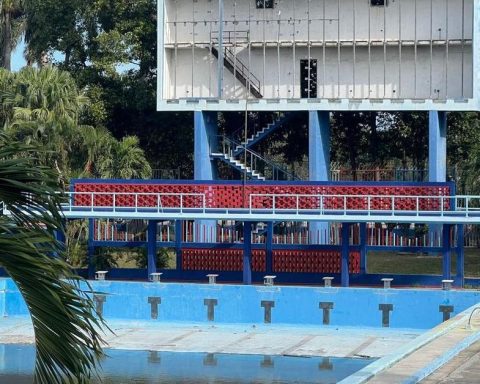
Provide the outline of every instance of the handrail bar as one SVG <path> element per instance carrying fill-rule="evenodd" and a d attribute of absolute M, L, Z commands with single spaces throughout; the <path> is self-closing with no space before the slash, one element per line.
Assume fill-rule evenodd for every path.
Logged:
<path fill-rule="evenodd" d="M 263 156 L 247 147 L 243 144 L 238 142 L 230 137 L 223 135 L 218 135 L 217 137 L 222 139 L 223 145 L 223 153 L 225 153 L 225 141 L 229 144 L 234 144 L 229 146 L 232 148 L 240 146 L 244 152 L 246 150 L 247 153 L 264 162 L 268 165 L 273 169 L 279 171 L 283 173 L 288 177 L 289 177 L 293 180 L 299 180 L 298 177 L 281 166 L 277 164 L 268 158 Z M 233 151 L 230 155 L 233 157 Z"/>

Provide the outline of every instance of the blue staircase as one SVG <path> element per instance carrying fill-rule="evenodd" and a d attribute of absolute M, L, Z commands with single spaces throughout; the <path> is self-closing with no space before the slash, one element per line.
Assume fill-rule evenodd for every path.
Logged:
<path fill-rule="evenodd" d="M 279 113 L 273 121 L 263 128 L 256 132 L 245 141 L 241 142 L 235 149 L 233 153 L 237 157 L 243 150 L 244 152 L 244 147 L 250 148 L 281 127 L 292 119 L 294 113 Z"/>
<path fill-rule="evenodd" d="M 254 180 L 260 180 L 265 181 L 267 178 L 273 180 L 298 180 L 298 178 L 287 170 L 282 167 L 271 160 L 259 154 L 237 142 L 232 139 L 222 135 L 218 140 L 222 149 L 222 152 L 212 152 L 211 157 L 222 161 L 236 169 L 241 173 L 246 173 L 248 177 Z M 238 147 L 241 147 L 241 150 L 234 154 Z"/>

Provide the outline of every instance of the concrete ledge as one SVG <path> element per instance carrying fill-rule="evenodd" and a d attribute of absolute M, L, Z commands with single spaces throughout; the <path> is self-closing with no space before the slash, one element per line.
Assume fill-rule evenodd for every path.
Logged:
<path fill-rule="evenodd" d="M 396 350 L 396 353 L 384 357 L 369 365 L 361 370 L 339 382 L 339 384 L 361 384 L 365 383 L 380 373 L 386 370 L 410 355 L 414 352 L 425 346 L 438 338 L 459 327 L 466 323 L 470 314 L 474 308 L 479 306 L 475 305 L 462 312 L 452 319 L 441 324 L 417 338 Z M 472 340 L 464 340 L 451 350 L 457 350 L 456 353 L 449 351 L 445 352 L 445 357 L 436 359 L 421 370 L 413 374 L 412 380 L 416 380 L 414 376 L 421 376 L 424 372 L 432 372 L 452 358 L 462 350 L 466 348 L 480 338 L 480 333 L 478 332 L 471 336 Z M 407 381 L 410 383 L 417 383 L 419 379 L 415 381 Z"/>

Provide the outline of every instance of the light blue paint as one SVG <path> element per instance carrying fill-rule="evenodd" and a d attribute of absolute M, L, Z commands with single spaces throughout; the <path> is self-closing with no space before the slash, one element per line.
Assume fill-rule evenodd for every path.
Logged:
<path fill-rule="evenodd" d="M 309 181 L 328 181 L 330 173 L 330 116 L 329 112 L 321 111 L 309 111 Z M 327 244 L 329 236 L 329 222 L 310 222 L 309 225 L 310 234 L 309 235 L 311 244 Z"/>
<path fill-rule="evenodd" d="M 213 161 L 211 157 L 211 153 L 216 150 L 217 142 L 217 134 L 218 130 L 217 123 L 217 112 L 208 112 L 196 111 L 194 114 L 194 180 L 209 181 L 216 179 L 216 174 Z M 216 238 L 216 221 L 212 220 L 196 220 L 197 226 L 202 229 L 199 234 L 199 238 L 194 240 L 200 242 L 215 242 Z"/>
<path fill-rule="evenodd" d="M 382 327 L 382 315 L 378 308 L 380 304 L 392 304 L 394 308 L 390 315 L 390 327 L 395 328 L 428 329 L 440 324 L 443 318 L 438 306 L 447 304 L 455 306 L 452 317 L 480 301 L 480 291 L 457 291 L 396 289 L 336 288 L 275 286 L 271 287 L 261 286 L 160 283 L 148 283 L 108 281 L 102 282 L 96 281 L 91 283 L 95 291 L 107 293 L 107 298 L 104 307 L 104 315 L 107 319 L 151 320 L 151 308 L 147 297 L 161 297 L 157 322 L 172 322 L 207 323 L 207 308 L 204 304 L 204 299 L 218 299 L 218 304 L 215 308 L 215 323 L 235 323 L 262 324 L 264 319 L 264 310 L 261 306 L 261 300 L 275 301 L 275 306 L 272 310 L 272 324 L 311 325 L 322 326 L 322 311 L 319 307 L 319 302 L 334 302 L 334 308 L 331 312 L 331 326 Z M 13 316 L 27 315 L 27 309 L 13 283 L 7 282 L 6 309 L 4 315 Z"/>

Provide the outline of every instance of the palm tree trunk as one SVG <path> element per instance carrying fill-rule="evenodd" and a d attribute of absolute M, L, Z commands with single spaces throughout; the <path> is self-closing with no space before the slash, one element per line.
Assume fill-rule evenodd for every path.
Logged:
<path fill-rule="evenodd" d="M 11 69 L 11 58 L 12 50 L 11 39 L 12 35 L 11 24 L 11 15 L 9 11 L 6 11 L 4 15 L 4 21 L 3 30 L 4 34 L 3 38 L 2 57 L 2 67 L 10 71 Z"/>

